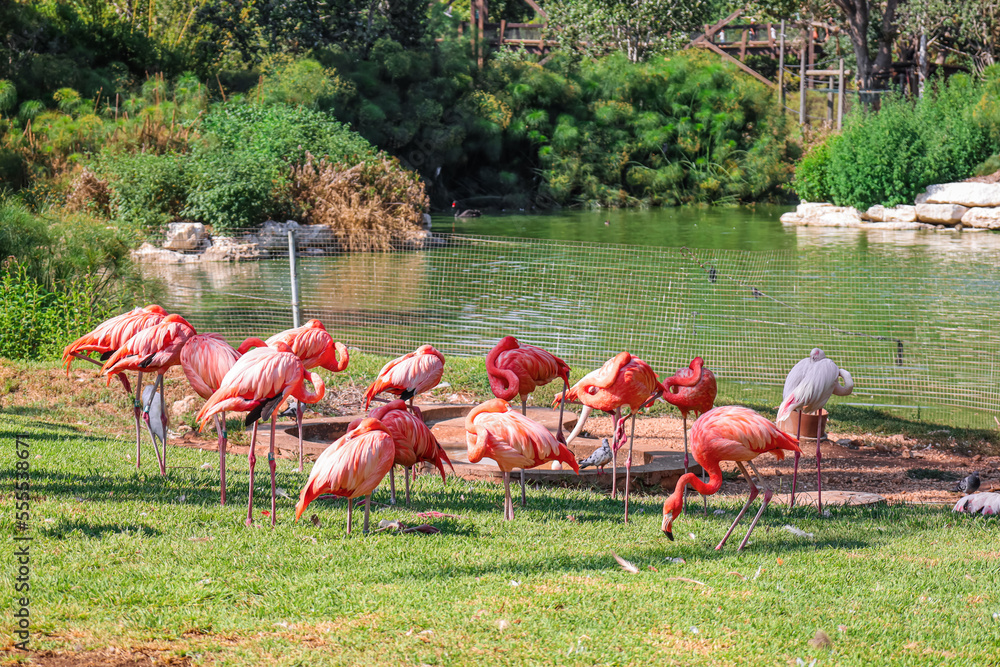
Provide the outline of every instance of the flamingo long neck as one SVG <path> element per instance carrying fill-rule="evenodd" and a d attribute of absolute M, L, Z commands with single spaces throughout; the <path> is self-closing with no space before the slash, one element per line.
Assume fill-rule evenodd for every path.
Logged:
<path fill-rule="evenodd" d="M 681 476 L 672 495 L 664 502 L 663 511 L 664 519 L 662 529 L 673 539 L 670 533 L 673 522 L 682 511 L 685 486 L 689 485 L 702 495 L 712 495 L 718 492 L 722 484 L 722 473 L 718 462 L 710 460 L 704 463 L 703 467 L 709 473 L 709 481 L 706 485 L 696 473 L 690 472 Z"/>
<path fill-rule="evenodd" d="M 509 401 L 519 395 L 519 379 L 513 371 L 497 367 L 496 362 L 500 354 L 507 349 L 498 345 L 487 355 L 486 362 L 489 383 L 493 394 L 497 397 Z"/>
<path fill-rule="evenodd" d="M 844 369 L 839 369 L 839 377 L 844 378 L 844 385 L 842 386 L 837 382 L 834 383 L 833 394 L 840 396 L 845 396 L 851 394 L 853 391 L 854 383 L 850 372 Z"/>
<path fill-rule="evenodd" d="M 263 340 L 255 337 L 251 337 L 244 340 L 236 350 L 242 355 L 243 355 L 252 348 L 257 347 L 263 348 L 268 346 L 266 344 Z"/>
<path fill-rule="evenodd" d="M 332 372 L 340 372 L 346 369 L 349 363 L 349 354 L 345 345 L 339 342 L 331 342 L 328 346 L 323 355 L 321 366 Z"/>
<path fill-rule="evenodd" d="M 303 402 L 311 404 L 319 402 L 325 395 L 325 385 L 321 377 L 318 373 L 308 372 L 307 370 L 306 375 L 301 384 L 301 396 L 295 396 Z M 314 386 L 314 391 L 310 391 L 304 381 L 307 377 Z"/>

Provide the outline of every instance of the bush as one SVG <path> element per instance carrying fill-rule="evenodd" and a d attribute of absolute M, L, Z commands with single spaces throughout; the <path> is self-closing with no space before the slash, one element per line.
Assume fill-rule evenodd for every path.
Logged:
<path fill-rule="evenodd" d="M 974 173 L 983 161 L 1000 150 L 1000 106 L 997 102 L 996 80 L 975 83 L 966 76 L 958 75 L 930 88 L 923 98 L 913 101 L 897 97 L 885 98 L 878 113 L 862 109 L 848 116 L 843 132 L 812 151 L 797 167 L 794 188 L 803 199 L 828 200 L 837 204 L 865 209 L 876 204 L 891 206 L 913 202 L 916 195 L 931 184 L 965 179 Z"/>
<path fill-rule="evenodd" d="M 156 230 L 164 223 L 177 218 L 186 202 L 189 188 L 189 159 L 187 155 L 175 154 L 160 155 L 144 153 L 133 154 L 105 151 L 97 162 L 97 172 L 109 182 L 110 195 L 109 208 L 112 219 L 130 229 L 148 231 Z"/>

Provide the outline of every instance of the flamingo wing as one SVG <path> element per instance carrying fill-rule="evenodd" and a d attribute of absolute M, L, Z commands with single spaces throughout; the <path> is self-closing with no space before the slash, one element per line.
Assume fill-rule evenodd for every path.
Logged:
<path fill-rule="evenodd" d="M 109 319 L 65 348 L 63 354 L 63 361 L 68 372 L 74 360 L 74 353 L 98 352 L 102 354 L 115 351 L 131 338 L 141 331 L 159 324 L 167 317 L 166 313 L 159 305 L 151 305 L 144 308 L 138 308 Z"/>
<path fill-rule="evenodd" d="M 242 356 L 224 376 L 219 387 L 210 397 L 195 419 L 202 428 L 213 415 L 223 411 L 250 412 L 262 407 L 265 402 L 275 407 L 301 383 L 305 372 L 301 362 L 294 354 L 265 347 L 254 349 Z"/>

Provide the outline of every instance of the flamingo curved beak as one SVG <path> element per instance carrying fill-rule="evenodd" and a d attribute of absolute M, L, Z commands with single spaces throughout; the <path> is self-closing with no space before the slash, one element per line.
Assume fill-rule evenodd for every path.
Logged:
<path fill-rule="evenodd" d="M 670 541 L 674 541 L 674 538 L 671 530 L 664 530 L 663 532 Z"/>

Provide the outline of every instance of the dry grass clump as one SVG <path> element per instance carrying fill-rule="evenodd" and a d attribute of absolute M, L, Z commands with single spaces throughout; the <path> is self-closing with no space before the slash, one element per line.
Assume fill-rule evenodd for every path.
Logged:
<path fill-rule="evenodd" d="M 302 221 L 307 224 L 322 224 L 330 228 L 345 251 L 389 251 L 416 232 L 429 205 L 424 185 L 415 174 L 404 169 L 395 158 L 384 158 L 349 166 L 345 164 L 328 162 L 324 159 L 317 161 L 307 152 L 306 162 L 292 169 L 291 194 Z"/>
<path fill-rule="evenodd" d="M 99 178 L 94 172 L 85 167 L 71 182 L 66 199 L 66 207 L 69 211 L 96 213 L 105 217 L 109 217 L 110 193 L 107 181 Z"/>

